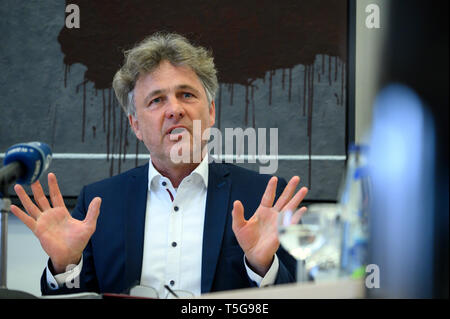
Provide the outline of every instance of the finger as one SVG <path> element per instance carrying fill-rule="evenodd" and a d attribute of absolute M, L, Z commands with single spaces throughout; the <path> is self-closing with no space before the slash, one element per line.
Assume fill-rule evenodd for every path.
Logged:
<path fill-rule="evenodd" d="M 14 189 L 20 200 L 22 204 L 25 209 L 30 215 L 36 219 L 41 215 L 41 212 L 39 208 L 35 205 L 27 194 L 22 186 L 18 184 L 14 185 Z"/>
<path fill-rule="evenodd" d="M 53 207 L 65 207 L 65 205 L 58 184 L 55 174 L 51 173 L 48 174 L 48 179 L 49 191 L 51 200 Z"/>
<path fill-rule="evenodd" d="M 292 217 L 291 222 L 291 224 L 298 224 L 302 217 L 306 212 L 307 211 L 307 207 L 301 207 L 296 211 Z"/>
<path fill-rule="evenodd" d="M 100 197 L 95 197 L 91 202 L 89 205 L 87 214 L 84 220 L 84 224 L 85 223 L 89 226 L 94 228 L 95 230 L 96 226 L 97 220 L 100 213 L 101 199 Z"/>
<path fill-rule="evenodd" d="M 30 230 L 34 231 L 35 226 L 36 222 L 35 219 L 34 219 L 27 214 L 18 207 L 14 205 L 11 205 L 10 210 L 11 208 L 11 212 L 23 222 Z"/>
<path fill-rule="evenodd" d="M 294 211 L 302 201 L 304 199 L 308 192 L 308 190 L 306 187 L 302 187 L 288 203 L 288 204 L 283 207 L 283 210 L 289 210 Z"/>
<path fill-rule="evenodd" d="M 235 200 L 233 204 L 232 217 L 232 228 L 234 232 L 235 232 L 242 228 L 246 223 L 244 216 L 244 208 L 242 204 L 239 200 Z"/>
<path fill-rule="evenodd" d="M 276 192 L 277 181 L 277 177 L 272 177 L 269 181 L 266 188 L 265 192 L 261 200 L 261 205 L 265 207 L 272 207 L 275 198 Z"/>
<path fill-rule="evenodd" d="M 281 211 L 284 206 L 289 202 L 293 195 L 297 186 L 301 179 L 297 176 L 293 176 L 295 177 L 292 177 L 288 184 L 285 188 L 275 204 L 274 207 L 276 210 Z"/>
<path fill-rule="evenodd" d="M 44 211 L 50 209 L 51 207 L 44 193 L 41 185 L 39 181 L 37 181 L 31 185 L 31 187 L 34 197 L 35 202 L 36 202 L 42 211 Z"/>

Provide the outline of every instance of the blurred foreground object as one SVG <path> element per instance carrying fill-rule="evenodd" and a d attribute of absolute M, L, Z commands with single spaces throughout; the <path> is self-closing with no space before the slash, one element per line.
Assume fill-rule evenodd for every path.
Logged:
<path fill-rule="evenodd" d="M 370 173 L 373 184 L 373 198 L 370 217 L 371 233 L 371 262 L 380 268 L 380 288 L 371 290 L 375 297 L 392 298 L 412 298 L 431 297 L 433 277 L 433 245 L 434 191 L 433 183 L 435 146 L 434 127 L 418 96 L 410 89 L 402 85 L 390 85 L 380 93 L 375 106 L 371 147 L 369 159 L 371 169 Z"/>
<path fill-rule="evenodd" d="M 378 97 L 375 103 L 369 161 L 371 166 L 370 174 L 373 182 L 373 203 L 370 219 L 371 241 L 369 262 L 380 266 L 380 288 L 367 290 L 369 297 L 382 298 L 448 298 L 448 255 L 449 217 L 448 155 L 448 1 L 407 1 L 399 0 L 390 2 L 388 36 L 383 49 Z"/>

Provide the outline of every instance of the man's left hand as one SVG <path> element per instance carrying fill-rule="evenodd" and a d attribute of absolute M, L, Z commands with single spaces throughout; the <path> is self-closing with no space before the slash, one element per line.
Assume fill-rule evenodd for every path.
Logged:
<path fill-rule="evenodd" d="M 279 213 L 285 211 L 290 211 L 294 212 L 306 195 L 308 191 L 307 187 L 303 187 L 294 195 L 295 190 L 301 179 L 297 176 L 293 176 L 274 206 L 273 204 L 276 195 L 277 177 L 272 177 L 269 181 L 259 207 L 249 220 L 245 220 L 244 215 L 244 207 L 240 201 L 236 200 L 233 205 L 232 218 L 233 216 L 232 227 L 239 244 L 244 252 L 250 267 L 258 274 L 263 277 L 269 269 L 272 263 L 275 254 L 280 244 L 278 237 L 277 221 Z M 306 207 L 302 207 L 295 212 L 292 220 L 298 221 L 306 210 Z"/>

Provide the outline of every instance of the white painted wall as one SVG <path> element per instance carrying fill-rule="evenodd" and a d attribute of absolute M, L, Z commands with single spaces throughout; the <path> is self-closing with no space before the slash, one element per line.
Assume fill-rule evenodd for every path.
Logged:
<path fill-rule="evenodd" d="M 39 241 L 29 229 L 17 218 L 13 214 L 9 214 L 8 221 L 8 249 L 7 254 L 8 258 L 7 267 L 7 288 L 27 292 L 37 296 L 41 296 L 40 289 L 40 277 L 46 265 L 48 257 L 41 247 Z"/>
<path fill-rule="evenodd" d="M 370 132 L 372 116 L 372 108 L 378 88 L 378 77 L 379 71 L 382 67 L 380 59 L 381 50 L 388 28 L 388 22 L 389 0 L 356 0 L 356 33 L 355 90 L 355 139 L 356 143 L 367 142 L 367 136 Z M 366 25 L 366 19 L 370 13 L 366 13 L 366 7 L 372 4 L 379 6 L 380 20 L 380 28 L 375 28 L 369 29 Z"/>

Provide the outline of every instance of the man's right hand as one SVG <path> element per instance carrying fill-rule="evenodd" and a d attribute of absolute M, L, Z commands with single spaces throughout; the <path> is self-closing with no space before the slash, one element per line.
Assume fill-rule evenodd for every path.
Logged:
<path fill-rule="evenodd" d="M 79 263 L 84 249 L 90 239 L 96 228 L 97 219 L 100 211 L 101 198 L 97 197 L 92 200 L 89 206 L 87 214 L 83 221 L 72 218 L 64 203 L 57 181 L 56 176 L 52 173 L 48 173 L 48 180 L 49 189 L 52 206 L 51 206 L 44 193 L 41 185 L 38 181 L 31 185 L 32 191 L 37 207 L 26 193 L 22 186 L 18 185 L 13 186 L 15 191 L 28 214 L 15 205 L 11 205 L 11 211 L 16 216 L 33 232 L 40 241 L 41 245 L 52 261 L 53 267 L 57 274 L 65 272 L 68 265 Z"/>

